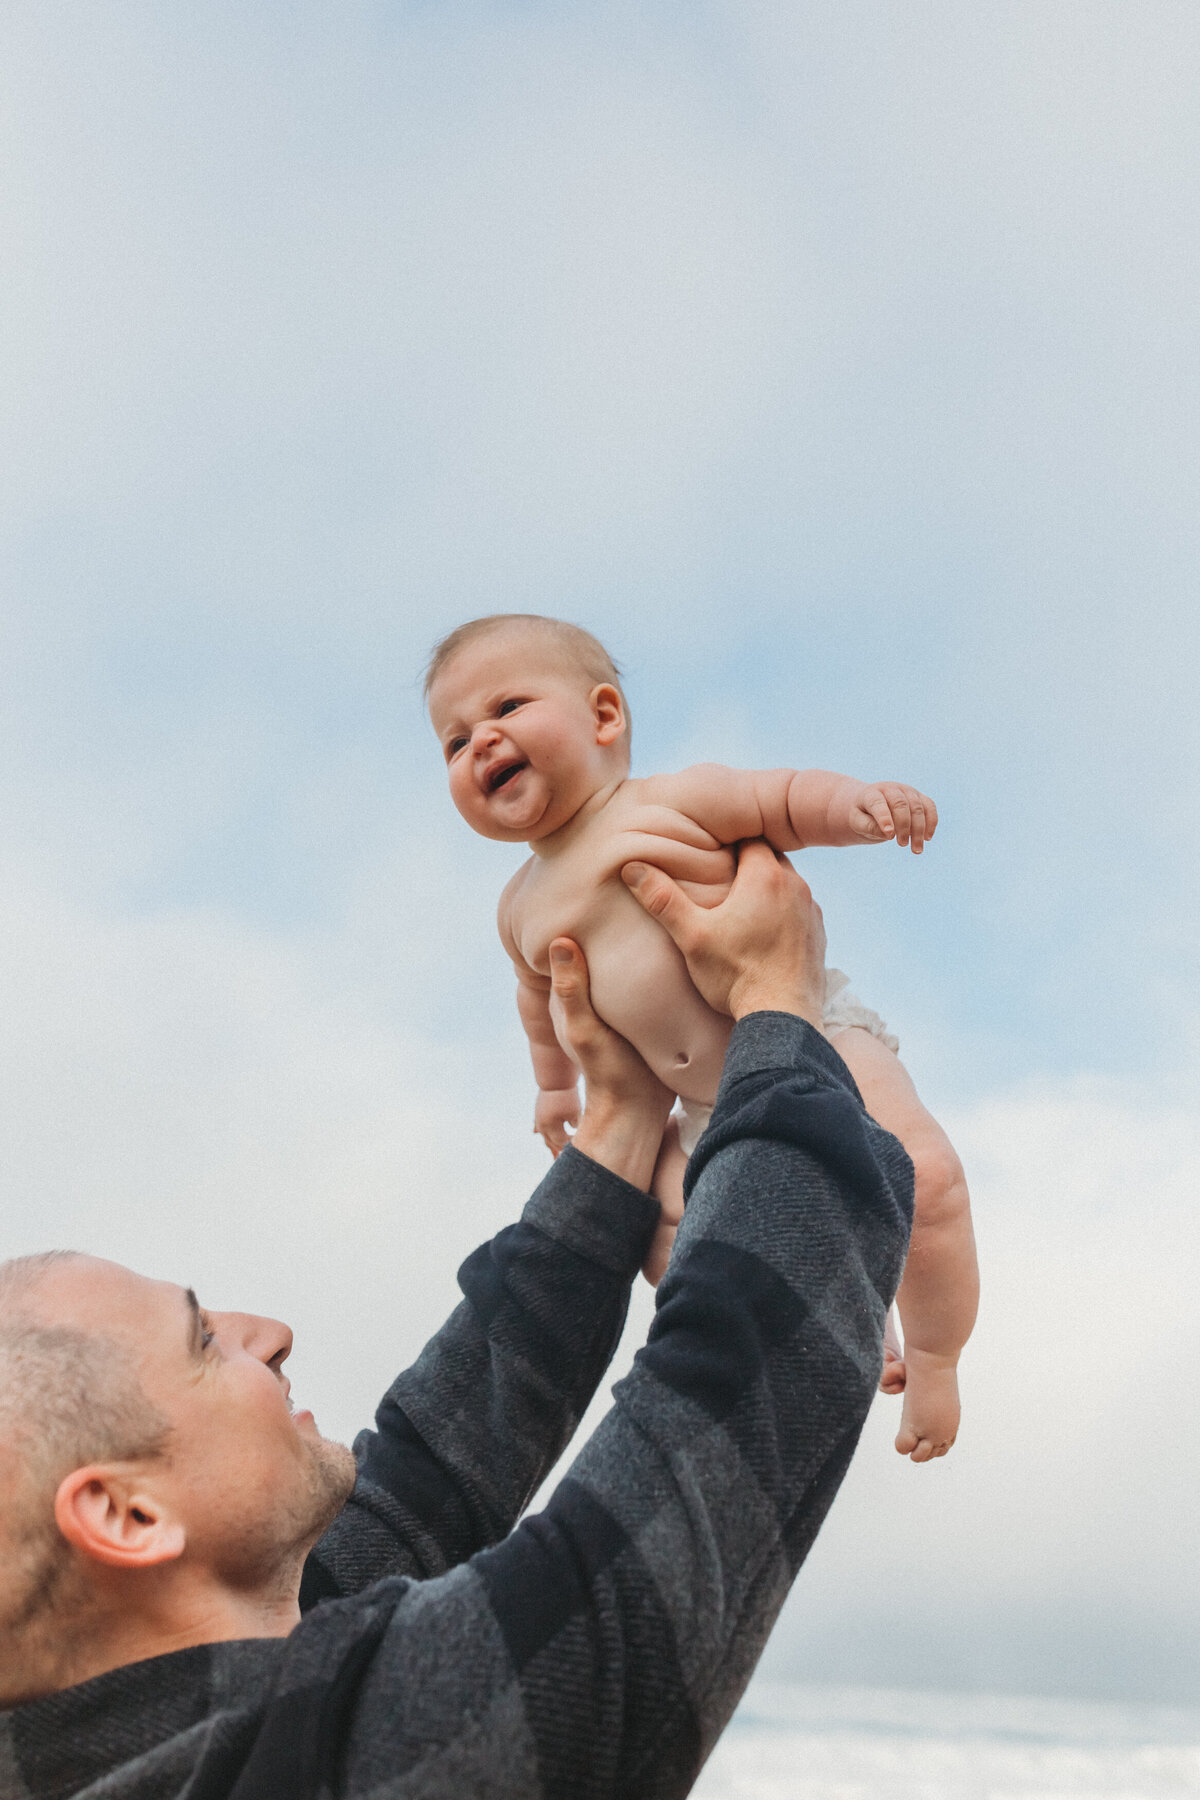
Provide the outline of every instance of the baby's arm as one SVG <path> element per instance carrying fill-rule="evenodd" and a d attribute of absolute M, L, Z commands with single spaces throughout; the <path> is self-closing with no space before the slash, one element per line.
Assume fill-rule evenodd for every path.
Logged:
<path fill-rule="evenodd" d="M 724 844 L 762 836 L 779 850 L 788 851 L 810 846 L 884 842 L 893 838 L 918 854 L 936 829 L 937 813 L 933 800 L 909 785 L 895 782 L 870 783 L 824 770 L 793 770 L 745 771 L 707 763 L 652 781 L 655 796 L 687 815 Z"/>
<path fill-rule="evenodd" d="M 569 1140 L 565 1127 L 578 1125 L 580 1114 L 576 1066 L 557 1039 L 550 1011 L 551 982 L 528 966 L 516 943 L 511 926 L 511 897 L 514 884 L 507 886 L 501 899 L 498 919 L 501 936 L 516 970 L 518 1009 L 529 1043 L 538 1096 L 535 1105 L 535 1129 L 556 1157 Z"/>
<path fill-rule="evenodd" d="M 550 1014 L 551 982 L 518 965 L 518 1010 L 528 1038 L 538 1094 L 535 1106 L 534 1128 L 556 1157 L 569 1140 L 565 1127 L 578 1125 L 580 1116 L 576 1066 L 558 1042 Z"/>

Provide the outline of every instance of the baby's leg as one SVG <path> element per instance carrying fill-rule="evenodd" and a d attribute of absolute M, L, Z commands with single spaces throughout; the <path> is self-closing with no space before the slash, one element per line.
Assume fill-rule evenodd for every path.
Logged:
<path fill-rule="evenodd" d="M 657 1286 L 666 1269 L 677 1232 L 684 1213 L 683 1181 L 688 1157 L 681 1144 L 677 1118 L 668 1117 L 650 1191 L 660 1201 L 660 1219 L 641 1271 L 652 1286 Z"/>
<path fill-rule="evenodd" d="M 911 1245 L 897 1299 L 905 1339 L 902 1361 L 887 1360 L 882 1385 L 888 1392 L 904 1391 L 904 1406 L 895 1448 L 918 1463 L 945 1454 L 955 1440 L 960 1412 L 956 1372 L 958 1356 L 974 1324 L 978 1300 L 978 1274 L 967 1190 L 961 1164 L 944 1131 L 922 1105 L 911 1079 L 898 1058 L 867 1030 L 853 1027 L 831 1033 L 831 1041 L 851 1070 L 869 1113 L 905 1145 L 915 1169 L 915 1207 Z"/>

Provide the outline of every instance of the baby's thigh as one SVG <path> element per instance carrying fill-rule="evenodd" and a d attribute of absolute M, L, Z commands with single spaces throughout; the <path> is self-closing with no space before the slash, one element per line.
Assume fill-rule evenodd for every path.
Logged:
<path fill-rule="evenodd" d="M 828 1039 L 850 1069 L 868 1111 L 878 1122 L 903 1139 L 903 1125 L 914 1126 L 929 1116 L 918 1096 L 912 1079 L 897 1056 L 868 1030 L 856 1026 L 834 1029 Z"/>
<path fill-rule="evenodd" d="M 871 1116 L 901 1141 L 915 1165 L 919 1204 L 923 1197 L 933 1201 L 962 1179 L 961 1164 L 944 1130 L 922 1102 L 910 1075 L 897 1056 L 868 1031 L 857 1026 L 830 1033 L 830 1041 L 849 1068 Z"/>

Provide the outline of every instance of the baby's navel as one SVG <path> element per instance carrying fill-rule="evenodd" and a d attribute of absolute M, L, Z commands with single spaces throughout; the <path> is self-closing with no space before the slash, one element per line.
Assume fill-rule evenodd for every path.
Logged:
<path fill-rule="evenodd" d="M 691 1059 L 687 1052 L 682 1051 L 678 1051 L 675 1056 L 675 1065 L 678 1067 L 684 1067 L 688 1065 Z"/>

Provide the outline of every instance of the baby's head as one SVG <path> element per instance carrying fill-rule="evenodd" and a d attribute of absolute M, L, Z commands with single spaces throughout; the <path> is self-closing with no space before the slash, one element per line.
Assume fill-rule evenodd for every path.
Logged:
<path fill-rule="evenodd" d="M 433 650 L 425 680 L 425 696 L 447 763 L 452 800 L 464 818 L 481 835 L 503 841 L 538 841 L 565 825 L 594 794 L 628 773 L 630 735 L 627 709 L 615 664 L 595 637 L 575 625 L 537 615 L 499 614 L 468 622 L 447 635 Z"/>

